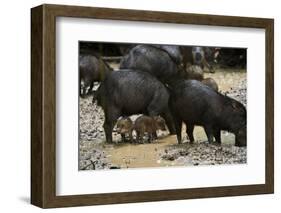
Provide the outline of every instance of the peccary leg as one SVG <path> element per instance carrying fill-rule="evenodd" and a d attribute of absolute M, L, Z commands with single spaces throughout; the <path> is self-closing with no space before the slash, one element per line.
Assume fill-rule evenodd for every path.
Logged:
<path fill-rule="evenodd" d="M 136 137 L 137 143 L 143 143 L 143 136 L 144 136 L 143 132 L 139 131 L 136 132 Z"/>
<path fill-rule="evenodd" d="M 144 134 L 145 133 L 141 132 L 140 131 L 139 136 L 138 142 L 141 143 L 145 143 L 143 142 L 144 138 L 143 140 L 144 136 Z"/>
<path fill-rule="evenodd" d="M 107 121 L 107 119 L 104 123 L 104 125 L 103 125 L 106 137 L 107 144 L 108 143 L 112 143 L 112 133 L 113 125 L 111 121 Z"/>
<path fill-rule="evenodd" d="M 81 97 L 85 97 L 85 96 L 87 92 L 87 88 L 85 87 L 83 87 L 82 92 L 82 93 Z"/>
<path fill-rule="evenodd" d="M 177 136 L 177 140 L 180 145 L 182 142 L 181 134 L 182 126 L 182 121 L 179 119 L 174 119 L 176 120 L 175 123 L 175 127 Z"/>
<path fill-rule="evenodd" d="M 153 133 L 148 133 L 148 142 L 151 143 L 152 143 L 153 139 Z"/>
<path fill-rule="evenodd" d="M 204 126 L 204 129 L 208 139 L 209 143 L 213 143 L 214 136 L 213 133 L 213 129 L 209 126 Z"/>
<path fill-rule="evenodd" d="M 121 134 L 123 144 L 125 141 L 125 134 L 123 134 L 125 133 Z"/>
<path fill-rule="evenodd" d="M 80 95 L 82 98 L 85 97 L 86 92 L 87 90 L 86 89 L 85 80 L 84 79 L 80 79 L 79 85 L 80 91 Z"/>
<path fill-rule="evenodd" d="M 189 138 L 191 144 L 192 143 L 194 142 L 193 130 L 194 132 L 194 125 L 192 124 L 187 125 L 187 124 L 185 121 L 186 127 L 186 132 Z"/>
<path fill-rule="evenodd" d="M 106 141 L 109 143 L 112 143 L 112 131 L 115 124 L 117 120 L 120 116 L 120 113 L 112 108 L 108 108 L 107 112 L 105 114 L 105 120 L 104 125 L 103 125 L 106 137 Z"/>
<path fill-rule="evenodd" d="M 83 89 L 81 84 L 81 80 L 80 79 L 79 86 L 79 91 L 80 97 L 83 97 Z"/>
<path fill-rule="evenodd" d="M 156 131 L 152 133 L 152 137 L 154 141 L 155 140 L 157 139 L 157 135 Z"/>
<path fill-rule="evenodd" d="M 247 146 L 247 132 L 246 127 L 242 129 L 241 129 L 237 132 L 235 134 L 235 146 L 241 147 L 243 146 Z"/>
<path fill-rule="evenodd" d="M 94 82 L 91 82 L 88 92 L 89 95 L 90 93 L 91 95 L 92 91 L 94 85 Z"/>
<path fill-rule="evenodd" d="M 221 142 L 221 134 L 220 130 L 215 130 L 214 136 L 216 141 L 216 142 L 220 144 Z"/>
<path fill-rule="evenodd" d="M 169 131 L 171 135 L 177 134 L 176 133 L 175 125 L 174 123 L 174 119 L 171 113 L 170 114 L 170 110 L 166 110 L 166 112 L 162 113 L 161 116 L 163 117 L 165 121 Z"/>
<path fill-rule="evenodd" d="M 209 64 L 205 58 L 202 60 L 203 68 L 204 66 L 207 70 L 207 72 L 215 73 L 213 72 L 215 72 L 211 65 Z"/>
<path fill-rule="evenodd" d="M 137 130 L 136 132 L 136 142 L 139 143 L 139 140 L 140 134 Z"/>
<path fill-rule="evenodd" d="M 132 130 L 131 132 L 130 130 L 129 134 L 129 138 L 131 143 L 133 142 Z"/>

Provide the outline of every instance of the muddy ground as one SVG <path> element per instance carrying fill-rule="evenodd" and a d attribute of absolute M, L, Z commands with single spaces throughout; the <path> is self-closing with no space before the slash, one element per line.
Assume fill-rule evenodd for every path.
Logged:
<path fill-rule="evenodd" d="M 170 166 L 188 166 L 247 163 L 247 155 L 246 148 L 234 147 L 234 134 L 222 131 L 222 145 L 208 144 L 206 135 L 201 127 L 195 127 L 194 135 L 196 142 L 191 145 L 186 137 L 185 128 L 183 126 L 183 136 L 184 140 L 183 144 L 177 144 L 176 140 L 176 136 L 170 136 L 166 131 L 158 131 L 159 138 L 152 143 L 136 144 L 128 143 L 121 143 L 121 137 L 114 130 L 113 135 L 114 144 L 109 144 L 105 143 L 105 135 L 102 127 L 104 119 L 103 109 L 92 103 L 92 97 L 80 98 L 80 131 L 79 154 L 80 152 L 79 167 L 80 170 L 93 170 L 108 169 L 131 168 L 153 167 Z M 215 73 L 205 73 L 204 77 L 211 77 L 215 79 L 219 86 L 219 91 L 229 96 L 234 98 L 242 103 L 246 106 L 246 74 L 245 70 L 217 69 Z M 133 120 L 137 117 L 134 115 Z"/>

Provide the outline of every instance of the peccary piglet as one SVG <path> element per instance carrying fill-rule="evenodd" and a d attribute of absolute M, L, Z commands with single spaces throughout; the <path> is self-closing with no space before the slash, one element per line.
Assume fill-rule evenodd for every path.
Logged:
<path fill-rule="evenodd" d="M 133 123 L 131 119 L 129 118 L 131 117 L 126 117 L 119 119 L 117 122 L 116 127 L 117 133 L 121 134 L 122 140 L 122 142 L 125 142 L 126 138 L 126 134 L 127 135 L 129 136 L 129 140 L 132 141 L 133 139 L 132 135 L 133 127 Z"/>
<path fill-rule="evenodd" d="M 157 133 L 155 132 L 159 129 L 165 132 L 166 128 L 164 119 L 158 116 L 152 117 L 144 115 L 143 115 L 139 117 L 138 117 L 135 122 L 134 127 L 137 136 L 136 137 L 137 141 L 142 143 L 143 142 L 143 138 L 146 132 L 148 135 L 148 140 L 150 143 L 155 139 L 157 138 Z"/>
<path fill-rule="evenodd" d="M 219 90 L 218 85 L 214 79 L 212 78 L 206 78 L 201 81 L 201 82 L 214 90 L 217 91 Z"/>
<path fill-rule="evenodd" d="M 166 123 L 164 119 L 160 116 L 157 116 L 153 117 L 156 123 L 157 130 L 166 131 L 167 130 L 166 125 Z"/>

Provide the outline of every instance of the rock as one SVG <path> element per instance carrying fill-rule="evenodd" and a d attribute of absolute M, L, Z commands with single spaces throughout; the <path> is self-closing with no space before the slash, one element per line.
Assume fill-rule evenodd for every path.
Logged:
<path fill-rule="evenodd" d="M 247 155 L 246 148 L 244 147 L 227 146 L 215 145 L 202 142 L 204 143 L 195 143 L 192 145 L 189 144 L 183 148 L 179 148 L 176 146 L 172 149 L 165 149 L 161 156 L 162 159 L 176 162 L 182 165 L 206 165 L 227 164 L 231 164 L 246 163 Z"/>

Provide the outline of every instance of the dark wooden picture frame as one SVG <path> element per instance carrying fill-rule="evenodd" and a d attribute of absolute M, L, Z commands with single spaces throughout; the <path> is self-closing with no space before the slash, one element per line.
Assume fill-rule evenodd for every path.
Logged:
<path fill-rule="evenodd" d="M 212 197 L 246 195 L 274 193 L 274 19 L 206 15 L 162 12 L 101 8 L 55 5 L 42 5 L 31 9 L 31 120 L 31 203 L 43 208 L 107 204 L 171 200 Z M 113 193 L 82 195 L 56 196 L 56 191 L 56 76 L 56 70 L 55 66 L 56 62 L 56 17 L 70 17 L 103 19 L 170 23 L 237 27 L 258 28 L 265 29 L 266 39 L 265 43 L 266 47 L 265 59 L 266 63 L 266 135 L 265 140 L 266 144 L 265 155 L 265 184 L 251 185 L 211 187 L 205 188 L 182 189 Z"/>

